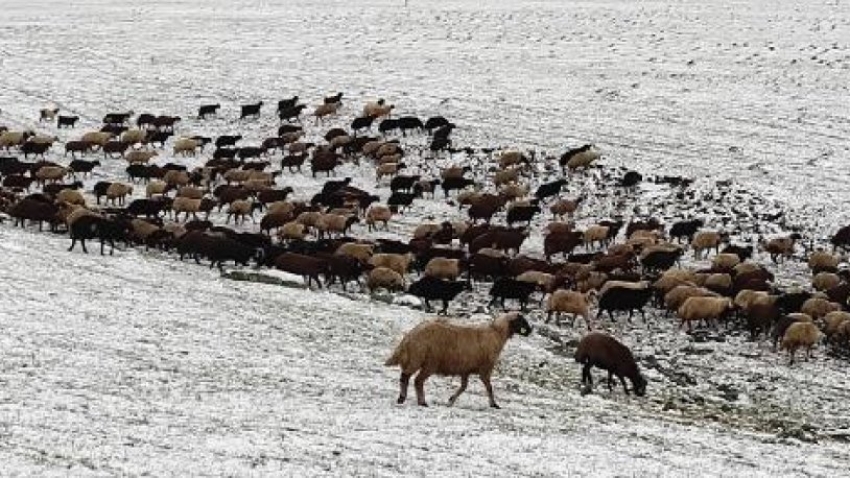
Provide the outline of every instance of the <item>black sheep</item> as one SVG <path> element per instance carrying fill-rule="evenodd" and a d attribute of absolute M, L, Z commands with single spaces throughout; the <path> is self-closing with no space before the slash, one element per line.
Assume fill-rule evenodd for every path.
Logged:
<path fill-rule="evenodd" d="M 625 377 L 631 381 L 633 390 L 638 397 L 645 396 L 647 381 L 641 374 L 631 351 L 624 345 L 609 335 L 598 332 L 591 332 L 583 337 L 577 347 L 574 358 L 578 363 L 582 364 L 582 383 L 592 387 L 593 381 L 590 369 L 595 366 L 608 371 L 608 384 L 609 390 L 613 389 L 613 376 L 618 377 L 627 396 L 630 392 L 625 382 Z"/>
<path fill-rule="evenodd" d="M 198 119 L 204 119 L 208 116 L 213 115 L 217 115 L 217 112 L 220 107 L 220 104 L 212 104 L 208 105 L 203 105 L 199 107 L 198 115 Z"/>
<path fill-rule="evenodd" d="M 279 101 L 277 111 L 279 113 L 284 110 L 292 108 L 296 106 L 299 99 L 297 95 L 291 98 L 282 100 Z"/>
<path fill-rule="evenodd" d="M 393 177 L 390 183 L 390 188 L 392 192 L 402 191 L 407 192 L 411 192 L 412 188 L 421 180 L 421 175 L 405 176 L 399 175 L 394 177 Z"/>
<path fill-rule="evenodd" d="M 612 287 L 604 292 L 599 298 L 597 320 L 599 319 L 604 311 L 607 311 L 611 320 L 615 320 L 613 315 L 613 311 L 628 311 L 629 315 L 628 320 L 631 321 L 634 311 L 637 310 L 641 313 L 642 318 L 645 320 L 644 308 L 653 296 L 653 290 L 650 288 L 635 289 L 622 287 Z"/>
<path fill-rule="evenodd" d="M 373 116 L 366 116 L 362 117 L 358 117 L 353 120 L 351 124 L 351 129 L 355 134 L 359 131 L 365 129 L 371 129 L 373 123 L 376 117 Z"/>
<path fill-rule="evenodd" d="M 678 249 L 674 250 L 654 250 L 641 257 L 640 262 L 645 272 L 655 272 L 666 271 L 676 264 L 683 253 L 683 249 Z"/>
<path fill-rule="evenodd" d="M 324 99 L 324 104 L 333 104 L 340 103 L 343 96 L 343 92 L 338 92 L 337 94 L 332 96 L 326 97 Z"/>
<path fill-rule="evenodd" d="M 416 117 L 410 116 L 406 116 L 398 118 L 397 123 L 398 129 L 400 129 L 403 136 L 406 136 L 406 132 L 412 130 L 416 130 L 421 131 L 424 127 L 424 125 L 420 119 Z"/>
<path fill-rule="evenodd" d="M 441 116 L 434 116 L 436 117 L 431 117 L 427 119 L 424 125 L 425 130 L 430 134 L 434 130 L 441 127 L 448 125 L 449 121 L 445 118 Z"/>
<path fill-rule="evenodd" d="M 242 135 L 223 135 L 218 137 L 215 141 L 215 146 L 218 148 L 228 147 L 235 146 L 236 143 L 242 139 Z"/>
<path fill-rule="evenodd" d="M 439 313 L 446 315 L 449 303 L 457 297 L 462 292 L 468 288 L 468 284 L 458 281 L 449 281 L 429 276 L 426 276 L 411 284 L 407 292 L 412 295 L 419 297 L 424 300 L 426 311 L 431 311 L 430 300 L 438 300 L 442 301 L 443 307 Z"/>
<path fill-rule="evenodd" d="M 397 212 L 410 206 L 416 198 L 421 197 L 421 188 L 417 188 L 417 184 L 410 193 L 404 192 L 393 192 L 387 201 L 387 204 L 393 212 Z"/>
<path fill-rule="evenodd" d="M 380 133 L 385 134 L 399 128 L 398 120 L 394 119 L 385 119 L 379 123 L 378 129 Z"/>
<path fill-rule="evenodd" d="M 639 173 L 635 171 L 627 171 L 619 183 L 619 186 L 626 188 L 632 188 L 636 186 L 643 180 L 643 176 Z"/>
<path fill-rule="evenodd" d="M 462 190 L 475 185 L 475 181 L 471 179 L 462 177 L 450 177 L 444 179 L 440 184 L 444 192 L 445 197 L 448 198 L 451 191 L 454 190 Z"/>
<path fill-rule="evenodd" d="M 505 308 L 505 299 L 514 299 L 518 301 L 522 310 L 525 311 L 530 297 L 537 289 L 537 284 L 520 281 L 512 278 L 504 277 L 496 279 L 489 292 L 492 298 L 490 304 L 491 308 L 498 301 L 504 310 Z"/>
<path fill-rule="evenodd" d="M 256 118 L 260 118 L 260 110 L 264 102 L 260 101 L 254 104 L 242 105 L 241 108 L 240 120 L 250 116 Z"/>
<path fill-rule="evenodd" d="M 79 120 L 79 116 L 67 116 L 59 115 L 57 119 L 57 129 L 61 128 L 66 127 L 74 128 L 78 120 Z"/>
<path fill-rule="evenodd" d="M 567 184 L 566 179 L 559 179 L 554 181 L 540 185 L 535 192 L 534 196 L 540 201 L 544 201 L 548 198 L 559 194 L 563 186 Z"/>
<path fill-rule="evenodd" d="M 507 213 L 507 222 L 509 226 L 513 226 L 514 223 L 521 222 L 525 223 L 529 225 L 534 216 L 540 213 L 541 211 L 540 207 L 535 204 L 527 206 L 515 206 L 510 208 Z"/>
<path fill-rule="evenodd" d="M 704 226 L 704 222 L 700 219 L 692 219 L 690 220 L 680 221 L 673 224 L 670 229 L 669 233 L 670 237 L 677 239 L 680 243 L 682 238 L 686 238 L 690 243 L 693 239 L 693 237 L 700 228 Z"/>
<path fill-rule="evenodd" d="M 294 106 L 279 110 L 279 117 L 281 121 L 291 122 L 294 120 L 299 120 L 300 116 L 307 105 L 305 104 L 294 105 Z"/>

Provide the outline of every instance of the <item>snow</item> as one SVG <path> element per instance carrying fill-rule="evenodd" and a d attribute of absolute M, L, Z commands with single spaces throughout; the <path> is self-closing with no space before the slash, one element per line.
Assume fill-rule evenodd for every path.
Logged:
<path fill-rule="evenodd" d="M 475 380 L 453 409 L 444 405 L 458 381 L 432 377 L 425 390 L 432 407 L 396 406 L 397 370 L 381 366 L 397 340 L 423 317 L 402 295 L 391 306 L 360 293 L 344 294 L 227 280 L 214 271 L 156 252 L 123 249 L 110 258 L 66 252 L 67 237 L 0 226 L 0 462 L 3 475 L 416 475 L 629 476 L 656 475 L 839 476 L 847 473 L 847 444 L 826 435 L 850 429 L 846 364 L 818 351 L 814 360 L 787 367 L 785 357 L 738 337 L 695 344 L 669 319 L 653 313 L 647 322 L 606 326 L 635 350 L 650 381 L 648 398 L 641 400 L 599 387 L 593 395 L 580 396 L 578 368 L 569 355 L 581 331 L 541 324 L 540 313 L 531 314 L 537 333 L 508 343 L 493 382 L 502 410 L 488 410 L 482 386 Z M 575 2 L 516 0 L 487 4 L 470 1 L 362 1 L 150 1 L 135 5 L 107 0 L 30 2 L 5 0 L 0 25 L 0 123 L 14 129 L 30 127 L 70 140 L 97 126 L 105 112 L 129 110 L 182 115 L 179 134 L 245 133 L 244 144 L 255 144 L 275 130 L 274 101 L 297 94 L 310 103 L 339 90 L 346 93 L 343 115 L 322 128 L 348 125 L 364 100 L 385 97 L 402 112 L 424 117 L 441 113 L 458 124 L 456 139 L 461 145 L 531 147 L 559 154 L 566 147 L 594 141 L 604 153 L 604 165 L 696 176 L 699 191 L 717 199 L 709 180 L 735 179 L 730 201 L 756 216 L 785 206 L 792 221 L 823 237 L 846 219 L 847 103 L 850 15 L 842 2 L 693 1 Z M 457 210 L 438 200 L 420 202 L 383 237 L 405 235 L 424 218 L 455 218 Z M 613 212 L 595 173 L 570 179 L 569 194 L 593 188 L 582 221 L 596 220 Z M 38 123 L 38 109 L 51 102 L 83 119 L 74 131 Z M 339 173 L 386 197 L 387 185 L 375 187 L 372 167 L 347 165 Z M 287 173 L 279 181 L 303 198 L 325 180 Z M 670 200 L 669 189 L 644 184 L 636 206 L 649 209 Z M 238 105 L 264 100 L 262 120 L 237 122 Z M 201 122 L 191 118 L 201 103 L 223 103 L 219 119 Z M 86 183 L 123 176 L 124 162 L 109 161 Z M 473 313 L 481 297 L 465 297 L 460 320 L 485 321 L 491 316 Z M 777 271 L 783 279 L 803 277 L 799 264 Z M 523 248 L 538 253 L 543 244 L 536 233 Z M 204 160 L 165 158 L 194 167 Z M 64 162 L 59 144 L 50 159 Z"/>

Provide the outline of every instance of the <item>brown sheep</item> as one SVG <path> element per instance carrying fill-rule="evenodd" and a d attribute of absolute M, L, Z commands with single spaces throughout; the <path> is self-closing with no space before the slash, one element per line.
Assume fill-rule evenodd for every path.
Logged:
<path fill-rule="evenodd" d="M 388 223 L 391 219 L 393 214 L 389 207 L 383 205 L 373 204 L 368 210 L 366 214 L 366 221 L 369 231 L 376 227 L 377 222 L 382 222 L 385 230 L 388 230 Z"/>
<path fill-rule="evenodd" d="M 797 350 L 802 347 L 806 347 L 806 359 L 808 360 L 811 356 L 811 352 L 812 348 L 820 338 L 821 332 L 813 322 L 793 322 L 787 329 L 782 339 L 781 350 L 789 350 L 790 359 L 789 366 L 794 363 L 795 354 Z"/>
<path fill-rule="evenodd" d="M 678 315 L 681 320 L 680 327 L 686 323 L 688 324 L 688 331 L 692 330 L 692 322 L 702 320 L 709 326 L 712 318 L 719 323 L 720 319 L 725 319 L 729 312 L 733 310 L 733 305 L 731 299 L 727 298 L 709 297 L 689 297 L 678 310 Z"/>
<path fill-rule="evenodd" d="M 442 257 L 433 257 L 427 264 L 424 271 L 424 275 L 451 281 L 455 280 L 460 276 L 461 268 L 459 259 L 449 259 Z"/>
<path fill-rule="evenodd" d="M 506 342 L 516 333 L 527 337 L 531 332 L 532 328 L 523 316 L 515 312 L 499 316 L 489 324 L 471 326 L 455 324 L 446 320 L 437 319 L 422 322 L 406 334 L 389 359 L 385 362 L 386 366 L 401 365 L 400 392 L 397 403 L 405 403 L 410 377 L 418 372 L 414 383 L 417 395 L 417 401 L 420 406 L 427 406 L 424 391 L 425 380 L 434 374 L 448 376 L 460 375 L 461 379 L 461 387 L 449 398 L 449 406 L 453 405 L 462 392 L 466 389 L 469 375 L 477 374 L 486 388 L 491 408 L 499 408 L 495 400 L 490 380 L 492 372 Z"/>
<path fill-rule="evenodd" d="M 625 383 L 625 377 L 631 381 L 634 394 L 640 397 L 645 396 L 647 382 L 640 372 L 633 355 L 630 349 L 609 335 L 598 332 L 591 332 L 583 337 L 577 347 L 574 357 L 577 362 L 583 365 L 582 370 L 582 383 L 589 387 L 594 383 L 590 371 L 593 365 L 608 371 L 608 381 L 609 391 L 613 388 L 613 377 L 618 376 L 626 394 L 631 393 Z"/>
<path fill-rule="evenodd" d="M 836 273 L 830 272 L 818 272 L 812 279 L 812 287 L 818 291 L 826 291 L 835 287 L 841 283 L 841 278 Z"/>
<path fill-rule="evenodd" d="M 572 314 L 572 319 L 571 326 L 574 326 L 575 322 L 577 316 L 581 315 L 584 320 L 588 331 L 592 329 L 590 321 L 591 316 L 589 310 L 591 301 L 596 299 L 596 291 L 593 289 L 586 293 L 562 289 L 553 292 L 549 297 L 547 301 L 547 317 L 545 321 L 547 324 L 551 319 L 553 313 L 556 314 L 556 323 L 560 325 L 560 317 L 562 313 L 567 313 Z"/>
<path fill-rule="evenodd" d="M 407 273 L 410 265 L 414 258 L 413 254 L 410 253 L 406 254 L 379 253 L 373 255 L 369 260 L 370 264 L 375 267 L 384 267 L 395 271 L 398 273 L 403 275 Z"/>
<path fill-rule="evenodd" d="M 391 292 L 404 291 L 404 277 L 398 272 L 386 267 L 379 266 L 371 270 L 368 275 L 367 282 L 367 286 L 370 292 L 374 292 L 376 289 L 383 288 Z"/>
<path fill-rule="evenodd" d="M 805 301 L 801 307 L 800 312 L 811 316 L 814 321 L 824 316 L 830 312 L 839 311 L 841 310 L 841 305 L 830 301 L 826 299 L 813 297 Z"/>
<path fill-rule="evenodd" d="M 119 205 L 123 205 L 125 201 L 126 196 L 133 194 L 133 188 L 132 186 L 120 183 L 112 183 L 107 189 L 106 194 L 107 202 L 115 203 L 116 199 Z"/>
<path fill-rule="evenodd" d="M 694 251 L 694 255 L 695 259 L 701 259 L 703 251 L 707 251 L 710 249 L 714 249 L 716 254 L 718 252 L 720 244 L 729 238 L 727 234 L 715 231 L 698 231 L 690 243 Z"/>

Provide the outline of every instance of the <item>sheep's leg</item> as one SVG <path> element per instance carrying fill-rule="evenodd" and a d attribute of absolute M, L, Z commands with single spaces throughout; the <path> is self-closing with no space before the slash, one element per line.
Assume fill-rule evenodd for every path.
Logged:
<path fill-rule="evenodd" d="M 592 365 L 589 361 L 584 364 L 582 371 L 582 384 L 588 384 L 591 386 L 593 385 L 593 381 L 591 373 L 591 369 Z"/>
<path fill-rule="evenodd" d="M 629 396 L 630 392 L 626 384 L 625 380 L 623 376 L 619 376 L 620 381 L 624 389 L 625 394 Z"/>
<path fill-rule="evenodd" d="M 424 370 L 420 370 L 414 382 L 417 398 L 418 405 L 427 407 L 428 405 L 425 400 L 424 389 L 424 384 L 427 379 L 430 375 L 430 373 L 423 369 Z"/>
<path fill-rule="evenodd" d="M 501 407 L 495 402 L 492 386 L 490 379 L 490 373 L 488 372 L 480 375 L 481 380 L 484 385 L 489 399 L 489 403 L 490 407 L 498 409 Z"/>
<path fill-rule="evenodd" d="M 399 396 L 397 400 L 397 404 L 402 404 L 406 401 L 410 378 L 411 378 L 411 374 L 409 374 L 402 372 L 400 376 L 399 382 L 400 386 L 400 392 Z"/>
<path fill-rule="evenodd" d="M 464 392 L 467 387 L 468 383 L 468 375 L 461 375 L 461 382 L 460 386 L 456 392 L 450 397 L 449 402 L 449 406 L 453 406 L 457 398 Z"/>
<path fill-rule="evenodd" d="M 83 238 L 80 238 L 80 243 L 82 247 L 83 252 L 87 254 L 88 252 L 85 243 L 85 237 L 81 237 Z"/>
<path fill-rule="evenodd" d="M 610 369 L 608 372 L 607 385 L 608 383 L 609 392 L 613 391 L 614 381 L 613 377 L 613 373 Z"/>
<path fill-rule="evenodd" d="M 75 246 L 76 242 L 76 238 L 74 237 L 72 237 L 72 241 L 71 245 L 68 249 L 69 252 L 73 250 Z"/>

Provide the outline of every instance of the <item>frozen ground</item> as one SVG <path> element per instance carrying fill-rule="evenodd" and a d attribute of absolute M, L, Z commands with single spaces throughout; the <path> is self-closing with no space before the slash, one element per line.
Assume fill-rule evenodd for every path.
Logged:
<path fill-rule="evenodd" d="M 661 317 L 613 331 L 635 347 L 650 378 L 650 398 L 636 402 L 616 393 L 579 397 L 577 370 L 569 355 L 580 332 L 539 326 L 537 335 L 509 343 L 494 386 L 504 410 L 490 412 L 477 382 L 454 410 L 443 406 L 454 384 L 435 378 L 427 391 L 434 408 L 395 407 L 396 371 L 380 367 L 396 340 L 418 320 L 418 312 L 365 299 L 224 280 L 205 268 L 181 265 L 172 257 L 126 250 L 109 259 L 64 253 L 68 238 L 0 228 L 0 351 L 0 474 L 186 474 L 471 475 L 842 475 L 850 462 L 846 441 L 850 408 L 845 363 L 823 356 L 788 370 L 783 357 L 737 338 L 696 345 Z M 5 0 L 0 25 L 0 124 L 55 133 L 64 141 L 96 126 L 105 112 L 131 109 L 184 116 L 178 133 L 246 133 L 246 144 L 255 144 L 275 130 L 272 102 L 296 93 L 309 102 L 338 90 L 352 97 L 338 125 L 347 125 L 364 98 L 386 97 L 402 112 L 426 116 L 439 113 L 457 121 L 460 145 L 533 147 L 554 152 L 591 140 L 606 152 L 605 164 L 734 180 L 793 209 L 792 217 L 822 236 L 847 219 L 848 110 L 850 9 L 842 2 L 500 2 L 482 9 L 480 2 L 394 2 L 150 1 L 134 6 L 112 1 L 65 2 Z M 84 119 L 73 132 L 37 124 L 37 110 L 49 101 Z M 395 228 L 404 233 L 423 216 L 451 214 L 445 203 L 426 202 Z M 236 123 L 237 105 L 263 99 L 267 105 L 261 121 Z M 203 123 L 188 119 L 200 103 L 222 102 L 222 118 Z M 288 173 L 279 181 L 303 194 L 321 183 Z M 118 178 L 125 164 L 113 160 L 90 181 Z M 341 171 L 368 188 L 370 169 L 347 166 Z M 602 217 L 608 212 L 589 208 L 586 219 Z"/>
<path fill-rule="evenodd" d="M 578 370 L 573 362 L 549 351 L 546 337 L 517 338 L 508 344 L 494 382 L 503 410 L 488 410 L 483 389 L 476 381 L 454 409 L 443 406 L 456 382 L 436 378 L 426 390 L 433 407 L 395 406 L 397 371 L 380 366 L 401 333 L 415 324 L 420 315 L 410 309 L 282 287 L 224 280 L 204 267 L 179 265 L 174 259 L 128 250 L 105 262 L 100 256 L 63 253 L 67 239 L 0 228 L 0 282 L 16 288 L 0 295 L 0 437 L 0 459 L 4 475 L 260 475 L 265 474 L 351 476 L 439 475 L 450 476 L 680 476 L 684 475 L 835 476 L 845 473 L 849 457 L 846 444 L 829 440 L 816 444 L 690 419 L 681 409 L 664 407 L 663 381 L 655 374 L 648 401 L 627 398 L 618 392 L 581 397 L 577 390 Z M 813 362 L 794 372 L 801 381 L 809 374 L 824 374 L 825 365 Z"/>

